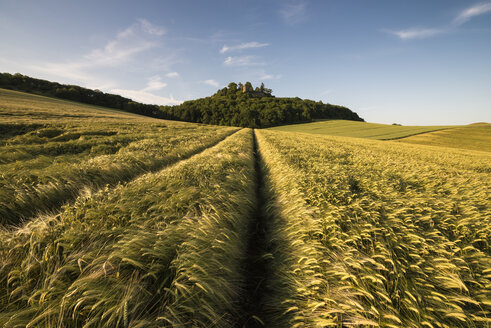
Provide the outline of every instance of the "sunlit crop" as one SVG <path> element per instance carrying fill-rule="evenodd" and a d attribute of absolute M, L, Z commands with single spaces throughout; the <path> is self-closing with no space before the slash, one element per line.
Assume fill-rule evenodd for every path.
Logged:
<path fill-rule="evenodd" d="M 356 139 L 302 135 L 278 132 L 259 131 L 259 144 L 266 169 L 270 171 L 271 194 L 274 199 L 271 232 L 276 237 L 273 250 L 272 266 L 283 281 L 280 299 L 272 298 L 266 306 L 280 306 L 285 312 L 277 311 L 278 318 L 287 319 L 289 324 L 301 326 L 308 322 L 315 326 L 355 325 L 382 327 L 485 327 L 489 325 L 490 307 L 490 269 L 491 213 L 489 207 L 489 190 L 490 156 L 486 153 L 464 153 L 421 146 L 413 146 Z"/>
<path fill-rule="evenodd" d="M 420 145 L 397 142 L 263 130 L 242 129 L 158 120 L 2 90 L 4 107 L 0 123 L 0 327 L 368 327 L 461 328 L 489 327 L 491 320 L 491 228 L 490 191 L 491 153 L 485 151 Z M 473 141 L 470 137 L 458 147 L 464 148 Z"/>

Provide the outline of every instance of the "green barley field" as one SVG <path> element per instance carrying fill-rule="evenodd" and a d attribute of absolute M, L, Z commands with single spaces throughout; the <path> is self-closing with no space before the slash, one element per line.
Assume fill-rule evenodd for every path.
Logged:
<path fill-rule="evenodd" d="M 454 127 L 401 127 L 342 121 L 329 121 L 259 130 L 196 124 L 154 119 L 108 109 L 0 89 L 0 327 L 355 327 L 474 328 L 491 326 L 491 178 L 491 133 L 489 124 Z"/>
<path fill-rule="evenodd" d="M 324 120 L 315 122 L 280 126 L 269 128 L 274 131 L 280 131 L 315 134 L 335 136 L 353 137 L 380 140 L 392 140 L 434 131 L 445 130 L 456 126 L 409 126 L 391 125 L 353 121 L 341 120 Z"/>
<path fill-rule="evenodd" d="M 430 145 L 442 147 L 447 147 L 482 151 L 491 152 L 491 124 L 483 123 L 473 124 L 456 128 L 448 129 L 406 137 L 399 140 L 400 142 L 425 145 Z"/>

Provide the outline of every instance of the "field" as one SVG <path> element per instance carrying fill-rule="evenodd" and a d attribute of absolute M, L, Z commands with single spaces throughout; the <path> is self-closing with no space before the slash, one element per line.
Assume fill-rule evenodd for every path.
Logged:
<path fill-rule="evenodd" d="M 155 120 L 111 110 L 101 111 L 100 109 L 59 100 L 1 90 L 2 108 L 0 112 L 2 134 L 0 140 L 0 168 L 2 175 L 0 182 L 0 223 L 16 223 L 36 214 L 58 207 L 83 192 L 130 180 L 143 173 L 156 170 L 202 150 L 217 142 L 238 129 L 207 126 L 199 126 L 167 121 Z"/>
<path fill-rule="evenodd" d="M 0 293 L 0 327 L 430 327 L 489 327 L 491 323 L 491 213 L 489 200 L 491 153 L 427 145 L 344 137 L 222 127 L 158 120 L 64 101 L 0 90 Z M 484 144 L 489 147 L 489 132 L 484 132 Z"/>
<path fill-rule="evenodd" d="M 271 286 L 271 298 L 264 304 L 278 314 L 274 322 L 285 320 L 280 326 L 336 327 L 341 326 L 410 327 L 489 327 L 491 284 L 490 268 L 491 214 L 489 207 L 489 191 L 490 155 L 486 153 L 453 153 L 449 150 L 359 139 L 334 137 L 314 137 L 306 134 L 296 135 L 284 132 L 260 131 L 258 138 L 271 196 L 269 230 L 275 243 L 271 248 L 271 270 L 284 280 Z M 273 292 L 282 289 L 279 299 Z M 290 318 L 281 314 L 290 312 Z"/>
<path fill-rule="evenodd" d="M 431 132 L 400 139 L 397 141 L 407 143 L 438 146 L 441 147 L 447 147 L 491 152 L 491 124 L 484 124 L 474 124 L 463 127 Z"/>
<path fill-rule="evenodd" d="M 397 139 L 428 132 L 442 130 L 454 127 L 455 126 L 403 126 L 361 122 L 342 120 L 328 120 L 317 122 L 287 125 L 270 128 L 270 130 L 276 131 L 295 132 L 307 133 L 325 135 L 351 137 L 363 138 L 381 140 L 386 140 Z"/>

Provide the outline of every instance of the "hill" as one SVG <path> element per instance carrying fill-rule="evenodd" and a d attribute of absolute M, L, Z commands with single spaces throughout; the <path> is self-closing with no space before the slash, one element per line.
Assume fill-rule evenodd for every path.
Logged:
<path fill-rule="evenodd" d="M 101 107 L 8 90 L 0 89 L 0 173 L 0 225 L 5 222 L 17 223 L 38 213 L 58 208 L 62 203 L 75 199 L 83 189 L 97 189 L 103 186 L 110 186 L 130 180 L 146 172 L 154 171 L 187 157 L 203 149 L 204 145 L 214 144 L 237 129 L 228 127 L 208 126 L 191 123 L 161 120 Z"/>
<path fill-rule="evenodd" d="M 292 132 L 298 132 L 316 134 L 338 136 L 364 138 L 368 139 L 387 140 L 397 139 L 428 132 L 452 128 L 456 126 L 411 126 L 391 125 L 353 121 L 341 120 L 327 120 L 309 123 L 288 125 L 270 128 L 273 130 Z"/>
<path fill-rule="evenodd" d="M 74 85 L 66 85 L 55 82 L 34 78 L 17 73 L 12 75 L 8 73 L 0 73 L 0 88 L 27 92 L 40 95 L 74 101 L 87 104 L 116 109 L 141 115 L 157 118 L 162 118 L 158 105 L 151 105 L 139 103 L 127 98 L 117 95 L 103 92 L 99 90 L 94 90 Z"/>
<path fill-rule="evenodd" d="M 359 121 L 364 121 L 358 115 L 346 107 L 297 98 L 273 97 L 270 90 L 262 85 L 254 89 L 250 82 L 237 84 L 232 82 L 227 87 L 220 90 L 210 97 L 189 101 L 177 106 L 163 106 L 159 109 L 165 113 L 164 118 L 210 124 L 237 126 L 255 128 L 261 128 L 301 122 L 310 122 L 315 119 L 341 119 Z"/>
<path fill-rule="evenodd" d="M 88 122 L 96 121 L 100 122 L 115 121 L 145 121 L 162 122 L 160 120 L 136 114 L 114 109 L 100 106 L 85 104 L 78 102 L 60 99 L 28 93 L 4 89 L 0 89 L 0 124 L 22 123 L 25 124 L 41 123 L 46 124 L 75 122 L 79 121 Z"/>
<path fill-rule="evenodd" d="M 411 136 L 398 140 L 398 142 L 416 144 L 430 145 L 444 147 L 474 150 L 491 152 L 491 124 L 482 123 L 480 124 L 476 124 L 438 131 L 417 135 Z"/>
<path fill-rule="evenodd" d="M 261 86 L 254 89 L 250 82 L 243 84 L 230 83 L 227 88 L 220 89 L 212 96 L 195 100 L 187 101 L 180 105 L 172 106 L 162 106 L 139 103 L 122 96 L 89 89 L 74 85 L 64 85 L 59 83 L 34 78 L 20 74 L 0 73 L 0 88 L 22 91 L 46 96 L 59 98 L 88 104 L 117 109 L 150 117 L 208 124 L 257 128 L 302 122 L 309 122 L 315 119 L 341 119 L 363 121 L 357 114 L 345 107 L 296 98 L 277 98 L 272 95 L 272 90 Z"/>

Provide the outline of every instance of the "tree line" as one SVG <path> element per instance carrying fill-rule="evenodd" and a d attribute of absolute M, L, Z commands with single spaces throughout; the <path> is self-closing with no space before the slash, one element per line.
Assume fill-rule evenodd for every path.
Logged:
<path fill-rule="evenodd" d="M 196 100 L 187 101 L 179 105 L 171 106 L 162 106 L 143 104 L 121 96 L 107 93 L 97 90 L 93 90 L 74 85 L 65 85 L 54 82 L 33 78 L 20 74 L 0 73 L 0 88 L 22 91 L 94 105 L 112 108 L 147 116 L 158 118 L 199 123 L 257 128 L 312 121 L 318 119 L 341 119 L 363 121 L 357 114 L 346 107 L 308 100 L 303 100 L 297 97 L 293 98 L 273 97 L 271 89 L 267 89 L 264 85 L 254 88 L 249 81 L 244 84 L 232 82 L 226 87 L 217 91 L 214 95 Z"/>
<path fill-rule="evenodd" d="M 27 92 L 45 96 L 54 97 L 88 104 L 117 109 L 138 114 L 152 117 L 163 118 L 158 106 L 145 104 L 133 101 L 122 96 L 103 92 L 99 90 L 94 90 L 74 85 L 66 85 L 55 82 L 34 78 L 17 73 L 16 74 L 0 73 L 0 88 L 8 89 Z"/>

